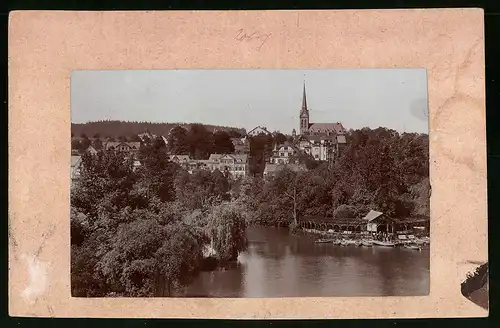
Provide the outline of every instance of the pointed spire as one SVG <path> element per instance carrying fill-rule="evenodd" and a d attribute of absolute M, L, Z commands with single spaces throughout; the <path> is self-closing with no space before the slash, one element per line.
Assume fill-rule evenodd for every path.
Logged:
<path fill-rule="evenodd" d="M 308 110 L 307 107 L 306 90 L 305 85 L 305 81 L 304 79 L 303 90 L 303 94 L 302 107 L 302 111 L 306 111 Z"/>

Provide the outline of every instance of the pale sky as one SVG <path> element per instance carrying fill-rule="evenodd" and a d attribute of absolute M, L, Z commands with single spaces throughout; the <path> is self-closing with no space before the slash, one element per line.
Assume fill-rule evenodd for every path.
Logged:
<path fill-rule="evenodd" d="M 428 132 L 427 78 L 426 69 L 331 69 L 327 70 L 138 70 L 104 71 L 73 71 L 71 78 L 71 107 L 72 123 L 79 123 L 100 120 L 142 121 L 176 123 L 199 123 L 244 128 L 248 131 L 257 126 L 263 126 L 270 130 L 290 134 L 294 127 L 298 132 L 299 124 L 298 116 L 301 108 L 303 84 L 305 80 L 311 123 L 341 122 L 346 129 L 358 129 L 364 127 L 376 128 L 382 126 L 402 132 Z"/>

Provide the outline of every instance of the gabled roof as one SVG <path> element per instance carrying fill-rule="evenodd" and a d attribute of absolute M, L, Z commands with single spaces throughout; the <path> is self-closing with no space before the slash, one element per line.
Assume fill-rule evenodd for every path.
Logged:
<path fill-rule="evenodd" d="M 263 132 L 267 134 L 272 134 L 264 127 L 258 126 L 256 127 L 247 133 L 247 134 L 251 134 L 253 132 L 257 130 L 261 130 Z"/>
<path fill-rule="evenodd" d="M 217 161 L 224 155 L 222 154 L 210 154 L 209 159 L 209 161 Z"/>
<path fill-rule="evenodd" d="M 156 135 L 152 134 L 148 131 L 147 131 L 145 132 L 144 132 L 140 134 L 138 134 L 138 137 L 143 141 L 144 141 L 144 137 L 149 137 L 147 138 L 152 139 L 156 137 Z"/>
<path fill-rule="evenodd" d="M 213 162 L 218 161 L 224 157 L 225 158 L 231 158 L 235 160 L 236 162 L 241 163 L 247 162 L 248 156 L 247 154 L 211 154 L 209 158 L 209 161 Z"/>
<path fill-rule="evenodd" d="M 370 222 L 382 215 L 383 215 L 383 213 L 378 211 L 370 210 L 370 212 L 362 219 Z"/>
<path fill-rule="evenodd" d="M 178 159 L 180 161 L 189 161 L 190 159 L 189 155 L 170 155 L 169 158 L 171 161 L 175 159 Z"/>
<path fill-rule="evenodd" d="M 71 156 L 71 167 L 73 167 L 77 165 L 81 160 L 81 156 Z"/>
<path fill-rule="evenodd" d="M 296 145 L 288 141 L 286 141 L 283 143 L 275 146 L 276 151 L 277 150 L 279 150 L 283 147 L 290 147 L 292 150 L 297 151 Z"/>
<path fill-rule="evenodd" d="M 345 130 L 341 123 L 337 122 L 338 123 L 310 123 L 309 129 L 309 132 L 324 132 L 333 131 L 337 133 L 338 134 L 344 134 Z"/>
<path fill-rule="evenodd" d="M 125 142 L 117 141 L 119 142 L 114 141 L 104 142 L 104 148 L 106 149 L 110 149 L 108 148 L 113 147 L 115 148 L 119 146 L 124 144 L 131 148 L 138 149 L 140 148 L 141 143 L 139 142 Z"/>
<path fill-rule="evenodd" d="M 234 160 L 235 162 L 240 163 L 244 163 L 247 161 L 248 155 L 246 154 L 213 154 L 210 156 L 215 155 L 220 155 L 220 157 L 218 157 L 219 160 L 225 158 L 229 158 Z"/>

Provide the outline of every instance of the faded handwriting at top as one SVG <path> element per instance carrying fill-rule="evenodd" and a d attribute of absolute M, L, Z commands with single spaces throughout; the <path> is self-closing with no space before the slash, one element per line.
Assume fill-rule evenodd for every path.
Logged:
<path fill-rule="evenodd" d="M 271 33 L 266 34 L 264 33 L 254 32 L 250 34 L 247 34 L 243 29 L 239 29 L 237 32 L 235 39 L 239 41 L 251 41 L 255 40 L 260 42 L 258 47 L 256 49 L 258 52 L 266 42 L 271 35 Z"/>

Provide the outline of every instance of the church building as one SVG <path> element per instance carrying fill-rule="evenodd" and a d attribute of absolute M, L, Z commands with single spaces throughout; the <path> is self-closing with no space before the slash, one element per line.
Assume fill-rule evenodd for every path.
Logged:
<path fill-rule="evenodd" d="M 295 136 L 295 129 L 292 133 L 298 142 L 299 148 L 307 154 L 313 156 L 315 160 L 328 161 L 333 160 L 341 148 L 345 146 L 346 142 L 346 131 L 340 122 L 332 123 L 311 123 L 307 101 L 305 83 L 304 81 L 302 105 L 300 112 L 299 119 L 300 130 L 299 128 L 299 136 Z"/>
<path fill-rule="evenodd" d="M 345 130 L 341 123 L 338 122 L 334 123 L 310 123 L 310 117 L 309 112 L 307 104 L 307 99 L 306 92 L 305 83 L 304 81 L 303 90 L 303 94 L 302 105 L 300 113 L 300 135 L 345 135 Z"/>

